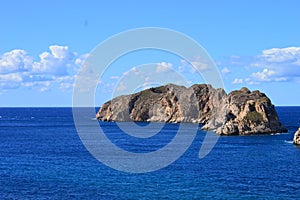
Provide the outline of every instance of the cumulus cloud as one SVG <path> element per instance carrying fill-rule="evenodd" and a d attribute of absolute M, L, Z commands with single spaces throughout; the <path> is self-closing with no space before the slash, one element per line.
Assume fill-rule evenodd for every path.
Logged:
<path fill-rule="evenodd" d="M 32 73 L 41 74 L 50 74 L 60 76 L 66 75 L 67 73 L 67 68 L 68 68 L 73 65 L 76 61 L 75 59 L 74 61 L 75 55 L 75 53 L 70 52 L 68 47 L 66 46 L 62 46 L 54 45 L 49 47 L 50 51 L 51 52 L 44 52 L 39 56 L 41 60 L 37 62 L 33 62 L 32 67 Z"/>
<path fill-rule="evenodd" d="M 225 74 L 230 73 L 230 70 L 226 67 L 221 70 L 222 74 Z"/>
<path fill-rule="evenodd" d="M 239 78 L 235 78 L 233 82 L 231 83 L 234 84 L 242 84 L 243 83 L 243 79 Z"/>
<path fill-rule="evenodd" d="M 300 64 L 299 60 L 300 56 L 300 47 L 288 47 L 286 48 L 275 48 L 264 50 L 263 49 L 262 54 L 260 57 L 266 61 L 272 63 L 280 63 L 284 62 L 285 63 L 287 62 L 292 63 L 296 62 L 296 63 Z"/>
<path fill-rule="evenodd" d="M 247 78 L 246 77 L 245 82 L 249 85 L 259 84 L 259 83 L 254 81 L 249 78 Z"/>
<path fill-rule="evenodd" d="M 34 82 L 26 82 L 22 83 L 22 86 L 26 87 L 30 89 L 33 89 L 43 92 L 50 90 L 51 81 L 38 81 Z"/>
<path fill-rule="evenodd" d="M 41 91 L 45 91 L 49 89 L 51 85 L 55 84 L 59 86 L 57 87 L 64 90 L 71 88 L 73 86 L 75 70 L 79 66 L 83 63 L 89 54 L 79 55 L 75 52 L 70 51 L 69 46 L 50 45 L 48 51 L 43 52 L 39 55 L 39 59 L 35 59 L 24 50 L 20 49 L 16 49 L 5 53 L 0 56 L 0 89 L 4 90 L 13 89 L 21 87 L 32 89 L 36 89 Z"/>
<path fill-rule="evenodd" d="M 56 83 L 59 84 L 59 88 L 64 91 L 71 89 L 74 87 L 74 83 L 76 76 L 70 75 L 67 76 L 57 77 L 55 80 Z"/>
<path fill-rule="evenodd" d="M 254 73 L 252 73 L 252 76 L 258 80 L 261 81 L 269 81 L 273 80 L 270 78 L 276 74 L 276 72 L 275 71 L 267 69 L 266 67 L 265 69 L 264 69 L 261 71 Z"/>
<path fill-rule="evenodd" d="M 21 85 L 22 81 L 23 80 L 21 75 L 16 73 L 13 73 L 9 74 L 0 74 L 0 88 L 2 88 L 2 90 L 13 89 L 17 88 Z"/>
<path fill-rule="evenodd" d="M 9 52 L 5 53 L 1 56 L 0 57 L 0 74 L 4 74 L 11 73 L 28 71 L 31 68 L 33 59 L 30 57 L 26 51 L 18 49 L 16 49 Z"/>
<path fill-rule="evenodd" d="M 161 72 L 167 72 L 171 70 L 172 70 L 173 65 L 171 64 L 173 63 L 164 62 L 160 62 L 162 63 L 158 63 L 156 68 L 156 72 L 160 73 Z"/>
<path fill-rule="evenodd" d="M 244 75 L 242 79 L 243 83 L 251 85 L 256 84 L 267 82 L 300 82 L 300 47 L 287 47 L 285 48 L 274 48 L 262 50 L 260 55 L 254 56 L 239 57 L 235 56 L 230 58 L 230 62 L 228 64 L 233 67 L 236 67 L 235 71 Z M 235 79 L 231 84 L 238 84 L 242 81 L 239 79 Z M 223 67 L 222 73 L 228 71 Z M 243 72 L 239 71 L 243 69 Z"/>
<path fill-rule="evenodd" d="M 290 81 L 300 77 L 300 47 L 289 47 L 285 48 L 275 48 L 264 50 L 263 49 L 262 54 L 256 57 L 255 61 L 250 64 L 250 67 L 255 68 L 261 68 L 260 70 L 251 74 L 251 78 L 257 81 L 264 82 L 269 81 L 267 82 L 274 81 Z"/>
<path fill-rule="evenodd" d="M 87 58 L 89 58 L 87 57 L 91 55 L 88 54 L 84 54 L 79 56 L 75 59 L 75 64 L 79 66 L 82 66 Z"/>

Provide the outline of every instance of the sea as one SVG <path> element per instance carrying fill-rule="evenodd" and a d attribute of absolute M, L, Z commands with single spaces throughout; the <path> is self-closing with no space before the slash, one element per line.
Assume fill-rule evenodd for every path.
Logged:
<path fill-rule="evenodd" d="M 206 134 L 214 134 L 202 131 L 199 126 L 195 137 L 185 152 L 174 162 L 162 168 L 151 172 L 139 173 L 122 171 L 112 168 L 95 158 L 87 149 L 77 132 L 73 119 L 72 108 L 0 108 L 0 199 L 300 199 L 300 148 L 292 144 L 293 135 L 300 125 L 300 107 L 276 107 L 280 120 L 288 130 L 288 133 L 265 135 L 239 136 L 223 136 L 219 138 L 210 152 L 204 158 L 199 158 L 199 150 Z M 140 139 L 124 133 L 115 122 L 97 122 L 111 141 L 124 150 L 142 154 L 163 148 L 177 134 L 180 124 L 165 124 L 158 135 Z M 147 126 L 147 123 L 136 123 L 140 127 Z M 92 116 L 91 121 L 96 120 Z M 183 133 L 188 134 L 189 130 Z"/>

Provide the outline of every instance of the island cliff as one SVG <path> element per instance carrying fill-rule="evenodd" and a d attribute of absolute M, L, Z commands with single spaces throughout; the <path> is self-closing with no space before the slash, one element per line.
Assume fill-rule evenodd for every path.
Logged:
<path fill-rule="evenodd" d="M 162 122 L 178 123 L 183 122 L 198 123 L 203 124 L 202 129 L 208 130 L 212 130 L 221 135 L 238 135 L 261 134 L 283 132 L 287 131 L 279 121 L 275 108 L 271 101 L 265 94 L 258 91 L 251 91 L 246 88 L 234 91 L 228 94 L 222 89 L 214 89 L 211 85 L 203 84 L 196 84 L 188 88 L 171 84 L 168 85 L 147 89 L 137 93 L 129 95 L 125 95 L 117 97 L 103 104 L 96 115 L 97 119 L 104 121 L 131 121 Z"/>
<path fill-rule="evenodd" d="M 293 142 L 295 145 L 300 145 L 300 126 L 297 131 L 296 131 L 294 135 Z"/>

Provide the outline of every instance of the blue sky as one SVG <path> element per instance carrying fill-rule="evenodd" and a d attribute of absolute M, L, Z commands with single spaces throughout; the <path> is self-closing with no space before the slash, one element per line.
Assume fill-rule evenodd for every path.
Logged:
<path fill-rule="evenodd" d="M 172 29 L 183 33 L 191 37 L 205 48 L 217 65 L 223 78 L 226 90 L 230 91 L 245 86 L 253 90 L 258 89 L 266 93 L 272 100 L 275 105 L 299 105 L 300 94 L 298 88 L 300 84 L 300 2 L 296 0 L 262 1 L 229 1 L 214 0 L 208 1 L 153 1 L 65 1 L 49 0 L 41 1 L 35 0 L 19 1 L 1 1 L 0 24 L 1 24 L 0 51 L 0 106 L 72 106 L 72 90 L 74 79 L 86 56 L 100 43 L 114 34 L 131 29 L 143 27 L 159 27 Z M 179 71 L 183 68 L 180 58 L 161 53 L 147 51 L 130 55 L 126 58 L 118 60 L 100 83 L 96 96 L 96 101 L 99 105 L 110 98 L 110 94 L 120 77 L 133 67 L 139 64 L 151 62 L 157 63 L 159 67 L 173 68 Z M 191 71 L 186 69 L 183 73 L 191 83 L 202 82 Z"/>

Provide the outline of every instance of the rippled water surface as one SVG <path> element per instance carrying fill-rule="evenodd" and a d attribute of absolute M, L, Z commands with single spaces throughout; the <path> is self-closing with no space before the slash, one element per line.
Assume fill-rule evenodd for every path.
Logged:
<path fill-rule="evenodd" d="M 60 199 L 65 198 L 114 199 L 151 199 L 155 198 L 178 199 L 193 199 L 205 198 L 224 199 L 251 199 L 255 198 L 268 199 L 296 199 L 300 197 L 300 179 L 299 175 L 300 157 L 300 148 L 296 147 L 291 143 L 294 133 L 300 125 L 300 107 L 277 107 L 278 114 L 283 124 L 288 128 L 289 132 L 285 134 L 264 135 L 258 136 L 220 137 L 215 147 L 205 158 L 199 160 L 199 149 L 206 133 L 199 130 L 193 143 L 181 158 L 167 167 L 152 173 L 136 174 L 121 172 L 111 169 L 93 158 L 83 145 L 77 134 L 73 119 L 71 108 L 0 108 L 0 199 Z M 101 122 L 100 124 L 107 134 L 108 138 L 117 145 L 126 150 L 138 153 L 150 152 L 161 148 L 172 140 L 178 129 L 179 124 L 167 124 L 160 133 L 146 140 L 137 139 L 122 132 L 115 123 Z M 138 124 L 144 126 L 148 124 Z"/>

